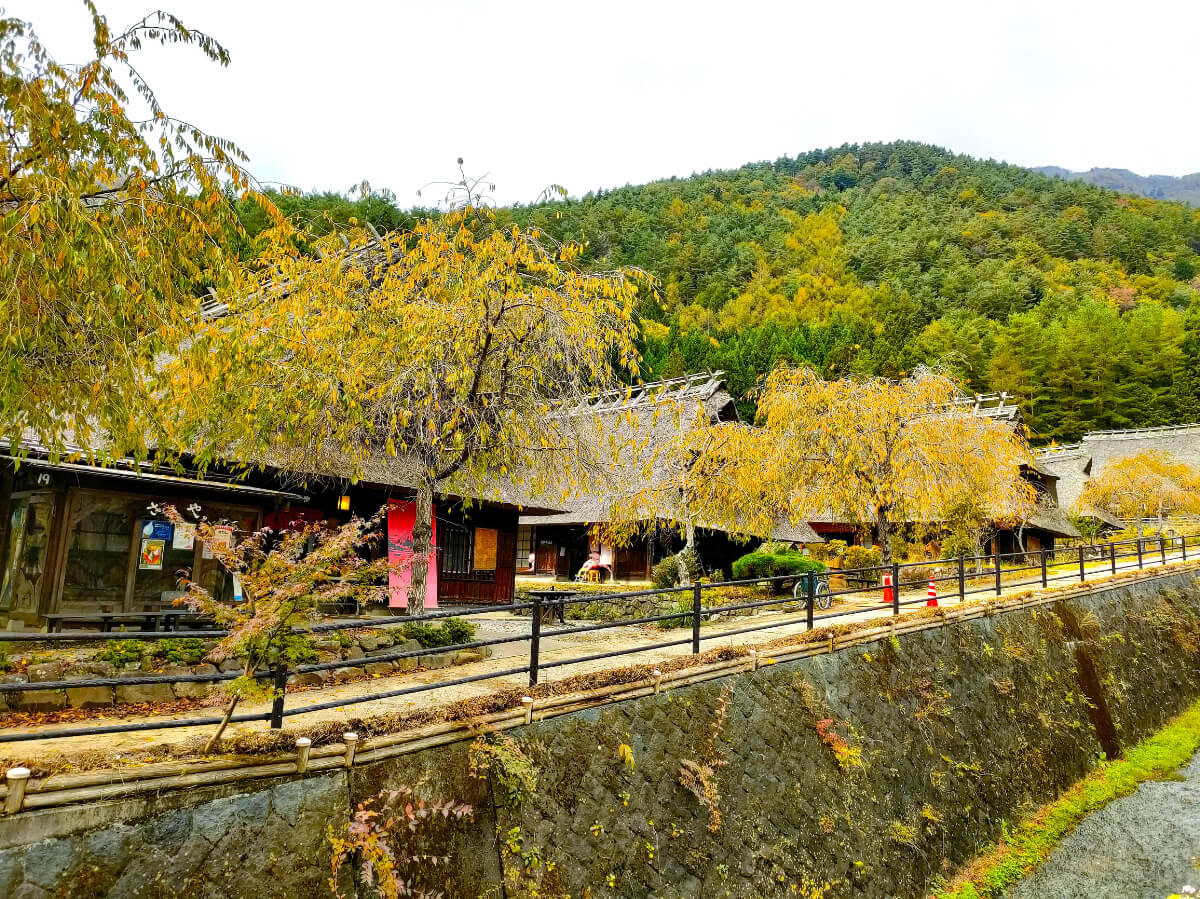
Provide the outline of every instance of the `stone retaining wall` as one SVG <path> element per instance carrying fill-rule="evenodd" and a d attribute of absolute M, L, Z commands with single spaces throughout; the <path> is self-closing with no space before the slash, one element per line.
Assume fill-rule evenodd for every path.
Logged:
<path fill-rule="evenodd" d="M 220 686 L 215 682 L 167 682 L 110 687 L 82 685 L 86 681 L 101 678 L 134 678 L 156 675 L 214 674 L 218 672 L 242 672 L 245 666 L 243 659 L 228 659 L 219 664 L 164 664 L 148 659 L 118 667 L 110 662 L 93 660 L 33 661 L 20 673 L 0 674 L 1 683 L 42 683 L 77 680 L 82 686 L 72 688 L 0 693 L 0 711 L 50 712 L 68 708 L 99 708 L 125 704 L 168 703 L 181 699 L 204 699 Z M 346 682 L 369 676 L 382 676 L 425 668 L 442 668 L 481 660 L 487 656 L 487 648 L 470 650 L 432 649 L 418 656 L 395 660 L 380 660 L 375 657 L 405 651 L 419 651 L 424 647 L 418 642 L 384 630 L 350 632 L 343 642 L 329 639 L 314 642 L 320 661 L 343 660 L 360 662 L 355 665 L 328 671 L 305 672 L 291 675 L 287 683 L 314 686 Z M 40 652 L 32 657 L 36 659 L 46 654 Z"/>
<path fill-rule="evenodd" d="M 383 789 L 410 786 L 423 799 L 468 802 L 478 814 L 443 847 L 452 863 L 431 868 L 420 885 L 456 897 L 865 897 L 871 899 L 917 897 L 1000 834 L 1003 823 L 1052 798 L 1089 770 L 1106 748 L 1129 746 L 1200 695 L 1200 589 L 1193 573 L 1181 573 L 1025 610 L 960 622 L 760 669 L 618 704 L 587 709 L 489 737 L 428 749 L 346 771 L 164 795 L 155 799 L 31 811 L 0 822 L 0 896 L 328 896 L 326 825 L 342 823 L 352 807 Z M 530 761 L 537 785 L 512 789 L 514 774 Z"/>

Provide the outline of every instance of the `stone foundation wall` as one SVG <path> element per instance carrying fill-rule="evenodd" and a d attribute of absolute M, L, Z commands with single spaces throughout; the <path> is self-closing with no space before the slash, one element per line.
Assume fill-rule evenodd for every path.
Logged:
<path fill-rule="evenodd" d="M 0 896 L 328 896 L 327 825 L 341 826 L 353 806 L 383 789 L 410 786 L 420 798 L 470 802 L 478 814 L 444 846 L 452 864 L 429 869 L 422 886 L 456 897 L 889 897 L 916 897 L 1000 834 L 1003 823 L 1048 800 L 1086 773 L 1101 755 L 1149 734 L 1200 694 L 1200 589 L 1193 574 L 1178 574 L 1036 608 L 954 624 L 555 718 L 490 737 L 486 752 L 466 741 L 330 774 L 124 802 L 30 812 L 0 822 Z M 508 789 L 527 761 L 536 773 L 536 785 Z"/>

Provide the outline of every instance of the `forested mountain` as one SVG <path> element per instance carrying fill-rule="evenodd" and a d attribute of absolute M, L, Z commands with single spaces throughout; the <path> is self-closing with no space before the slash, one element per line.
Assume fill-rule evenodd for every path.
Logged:
<path fill-rule="evenodd" d="M 1178 201 L 1200 206 L 1200 172 L 1181 176 L 1154 175 L 1144 176 L 1125 169 L 1105 168 L 1095 168 L 1085 171 L 1072 171 L 1056 166 L 1035 167 L 1035 171 L 1052 176 L 1074 180 L 1080 180 L 1112 190 L 1154 198 Z"/>
<path fill-rule="evenodd" d="M 1200 211 L 1164 201 L 1123 197 L 1082 182 L 1047 177 L 1024 168 L 961 156 L 915 142 L 841 147 L 720 171 L 589 194 L 580 199 L 500 210 L 500 216 L 586 243 L 585 265 L 636 265 L 657 278 L 659 295 L 645 299 L 642 311 L 647 379 L 706 369 L 724 369 L 735 392 L 744 395 L 762 374 L 781 361 L 813 364 L 826 374 L 873 373 L 898 376 L 925 362 L 950 365 L 974 391 L 1004 390 L 1020 398 L 1036 441 L 1073 441 L 1085 431 L 1200 420 Z M 305 214 L 336 200 L 313 198 Z"/>

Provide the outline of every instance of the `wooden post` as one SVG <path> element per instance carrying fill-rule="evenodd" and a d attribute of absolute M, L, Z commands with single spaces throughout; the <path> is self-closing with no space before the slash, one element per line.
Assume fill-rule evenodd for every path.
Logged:
<path fill-rule="evenodd" d="M 296 740 L 297 756 L 297 772 L 303 774 L 307 769 L 312 742 L 310 738 L 305 737 L 301 737 Z"/>
<path fill-rule="evenodd" d="M 994 554 L 995 576 L 995 592 L 998 597 L 1002 594 L 1001 569 L 1001 556 L 999 546 L 998 538 L 994 538 Z"/>
<path fill-rule="evenodd" d="M 534 700 L 532 696 L 526 695 L 521 697 L 521 701 L 524 711 L 524 723 L 528 725 L 532 723 Z"/>
<path fill-rule="evenodd" d="M 653 689 L 655 694 L 659 693 L 661 689 L 662 673 L 660 669 L 656 668 L 651 671 L 653 682 Z"/>
<path fill-rule="evenodd" d="M 1163 535 L 1160 533 L 1158 536 L 1160 550 L 1161 564 L 1165 566 L 1167 564 L 1166 545 Z"/>
<path fill-rule="evenodd" d="M 965 558 L 961 553 L 957 561 L 959 601 L 961 602 L 965 601 L 966 590 L 965 589 Z"/>
<path fill-rule="evenodd" d="M 899 564 L 893 560 L 892 567 L 892 577 L 893 581 L 892 592 L 892 612 L 894 616 L 900 614 L 900 585 Z"/>
<path fill-rule="evenodd" d="M 353 767 L 358 739 L 357 733 L 352 732 L 348 732 L 343 735 L 343 739 L 345 744 L 345 763 L 347 768 Z"/>
<path fill-rule="evenodd" d="M 1047 566 L 1047 551 L 1043 547 L 1040 551 L 1040 559 L 1041 581 L 1042 588 L 1046 589 L 1048 585 Z"/>
<path fill-rule="evenodd" d="M 815 596 L 815 572 L 811 571 L 807 573 L 806 608 L 806 630 L 812 630 L 814 626 Z"/>
<path fill-rule="evenodd" d="M 269 724 L 269 729 L 281 729 L 282 725 L 288 670 L 286 662 L 277 662 L 273 669 L 273 677 L 272 706 Z"/>
<path fill-rule="evenodd" d="M 702 586 L 697 582 L 693 587 L 692 633 L 692 654 L 696 655 L 700 654 L 700 637 L 702 602 Z"/>
<path fill-rule="evenodd" d="M 534 593 L 533 600 L 529 662 L 529 675 L 528 682 L 531 687 L 536 686 L 538 682 L 538 671 L 539 663 L 542 604 L 540 595 Z"/>
<path fill-rule="evenodd" d="M 1117 573 L 1117 556 L 1115 542 L 1111 540 L 1109 544 L 1111 563 L 1111 572 L 1114 577 Z"/>
<path fill-rule="evenodd" d="M 1080 582 L 1082 583 L 1086 580 L 1085 573 L 1085 555 L 1082 543 L 1078 548 L 1078 558 Z"/>
<path fill-rule="evenodd" d="M 31 772 L 28 768 L 22 767 L 8 769 L 6 776 L 8 791 L 5 801 L 5 814 L 11 815 L 20 811 L 22 806 L 29 777 Z"/>

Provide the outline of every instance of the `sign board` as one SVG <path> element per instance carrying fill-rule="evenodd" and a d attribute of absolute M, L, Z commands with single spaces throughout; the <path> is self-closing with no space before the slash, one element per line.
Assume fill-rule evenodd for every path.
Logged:
<path fill-rule="evenodd" d="M 479 571 L 494 571 L 497 566 L 497 558 L 498 530 L 490 528 L 475 528 L 473 569 Z"/>
<path fill-rule="evenodd" d="M 195 525 L 188 523 L 182 523 L 174 527 L 172 539 L 172 549 L 179 550 L 190 550 L 194 548 L 195 530 Z"/>
<path fill-rule="evenodd" d="M 415 519 L 415 502 L 389 499 L 387 512 L 389 608 L 407 608 L 413 556 L 412 535 Z M 426 609 L 437 608 L 436 520 L 433 520 L 432 548 L 429 554 L 429 564 L 424 605 Z"/>
<path fill-rule="evenodd" d="M 229 526 L 218 526 L 213 528 L 212 538 L 204 544 L 202 555 L 203 559 L 211 559 L 215 557 L 215 549 L 225 551 L 233 547 L 233 528 Z"/>
<path fill-rule="evenodd" d="M 169 521 L 149 520 L 144 522 L 142 533 L 142 537 L 152 539 L 165 541 L 171 539 L 172 535 L 172 526 Z"/>
<path fill-rule="evenodd" d="M 145 538 L 141 542 L 139 568 L 145 570 L 162 570 L 165 545 L 165 540 Z"/>

